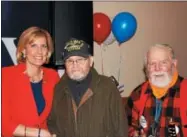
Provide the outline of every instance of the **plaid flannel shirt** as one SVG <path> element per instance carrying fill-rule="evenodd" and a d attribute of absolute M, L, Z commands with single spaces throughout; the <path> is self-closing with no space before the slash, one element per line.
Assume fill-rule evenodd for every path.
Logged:
<path fill-rule="evenodd" d="M 179 76 L 177 81 L 174 86 L 173 86 L 170 88 L 165 96 L 161 98 L 162 102 L 162 108 L 159 121 L 157 132 L 159 137 L 168 137 L 168 127 L 167 129 L 170 120 L 172 117 L 173 122 L 174 122 L 179 125 L 178 126 L 180 130 L 179 129 L 179 133 L 177 137 L 185 137 L 182 132 L 181 127 L 180 109 L 179 105 L 181 105 L 179 103 L 177 108 L 176 105 L 174 105 L 175 100 L 180 98 L 180 84 L 183 78 Z M 140 129 L 139 117 L 139 111 L 136 105 L 135 106 L 135 102 L 140 100 L 140 99 L 142 84 L 136 88 L 131 94 L 128 99 L 126 107 L 126 113 L 128 117 L 129 131 L 129 136 L 132 136 L 134 132 Z M 152 90 L 149 84 L 145 92 L 145 94 L 148 94 L 143 111 L 143 114 L 141 114 L 145 117 L 147 124 L 147 130 L 144 130 L 147 135 L 151 125 L 154 121 L 155 112 L 156 108 L 155 98 L 153 94 L 152 95 Z"/>

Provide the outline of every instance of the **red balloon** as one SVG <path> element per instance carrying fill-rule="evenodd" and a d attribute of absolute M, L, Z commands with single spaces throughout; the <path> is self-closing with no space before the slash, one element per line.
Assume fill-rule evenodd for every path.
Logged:
<path fill-rule="evenodd" d="M 109 35 L 111 31 L 111 22 L 109 17 L 103 13 L 94 13 L 93 18 L 94 24 L 93 22 L 94 27 L 93 25 L 94 29 L 94 41 L 98 43 L 99 45 L 105 41 L 105 40 Z"/>

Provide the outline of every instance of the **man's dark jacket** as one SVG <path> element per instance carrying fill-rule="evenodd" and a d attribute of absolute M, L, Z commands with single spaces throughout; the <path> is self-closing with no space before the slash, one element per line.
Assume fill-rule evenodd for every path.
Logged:
<path fill-rule="evenodd" d="M 124 109 L 123 110 L 122 101 L 119 92 L 114 83 L 111 79 L 105 76 L 99 75 L 93 67 L 91 71 L 92 78 L 90 86 L 84 94 L 78 107 L 72 97 L 71 92 L 68 87 L 68 78 L 66 74 L 64 74 L 58 84 L 56 85 L 55 90 L 52 109 L 50 115 L 48 119 L 48 127 L 50 132 L 55 134 L 59 137 L 127 137 L 127 121 Z"/>

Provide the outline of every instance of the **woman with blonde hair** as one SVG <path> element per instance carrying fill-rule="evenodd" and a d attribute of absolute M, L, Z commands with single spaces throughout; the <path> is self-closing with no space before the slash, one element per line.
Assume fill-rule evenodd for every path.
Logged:
<path fill-rule="evenodd" d="M 59 79 L 59 75 L 55 70 L 43 67 L 44 64 L 49 62 L 50 57 L 53 51 L 53 44 L 52 39 L 49 33 L 45 30 L 38 27 L 30 27 L 23 32 L 20 37 L 18 43 L 16 55 L 18 63 L 18 65 L 6 67 L 2 68 L 2 135 L 5 137 L 19 136 L 47 137 L 52 137 L 47 127 L 46 120 L 49 114 L 51 109 L 54 87 Z"/>

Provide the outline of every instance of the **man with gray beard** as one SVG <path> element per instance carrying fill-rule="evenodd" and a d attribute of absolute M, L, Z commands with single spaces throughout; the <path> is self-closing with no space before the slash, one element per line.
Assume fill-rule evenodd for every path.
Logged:
<path fill-rule="evenodd" d="M 126 110 L 128 117 L 129 129 L 128 133 L 130 137 L 169 137 L 173 136 L 180 137 L 186 137 L 187 123 L 183 123 L 184 119 L 183 118 L 187 119 L 187 108 L 185 104 L 178 101 L 182 98 L 181 93 L 187 93 L 187 80 L 178 75 L 177 66 L 177 61 L 175 57 L 173 49 L 169 45 L 163 44 L 157 44 L 151 47 L 146 54 L 145 59 L 145 69 L 146 75 L 148 80 L 137 87 L 131 94 L 128 99 L 127 103 Z M 181 108 L 186 108 L 185 111 L 181 112 Z M 184 116 L 182 112 L 185 112 Z"/>
<path fill-rule="evenodd" d="M 48 127 L 50 132 L 57 135 L 57 137 L 127 137 L 127 121 L 124 110 L 122 104 L 122 99 L 118 90 L 114 82 L 108 77 L 98 74 L 96 70 L 92 67 L 93 63 L 93 58 L 89 51 L 90 46 L 85 42 L 81 40 L 76 39 L 72 39 L 66 43 L 63 53 L 64 60 L 65 66 L 65 73 L 59 82 L 56 86 L 54 95 L 52 109 L 50 115 L 48 119 Z"/>

